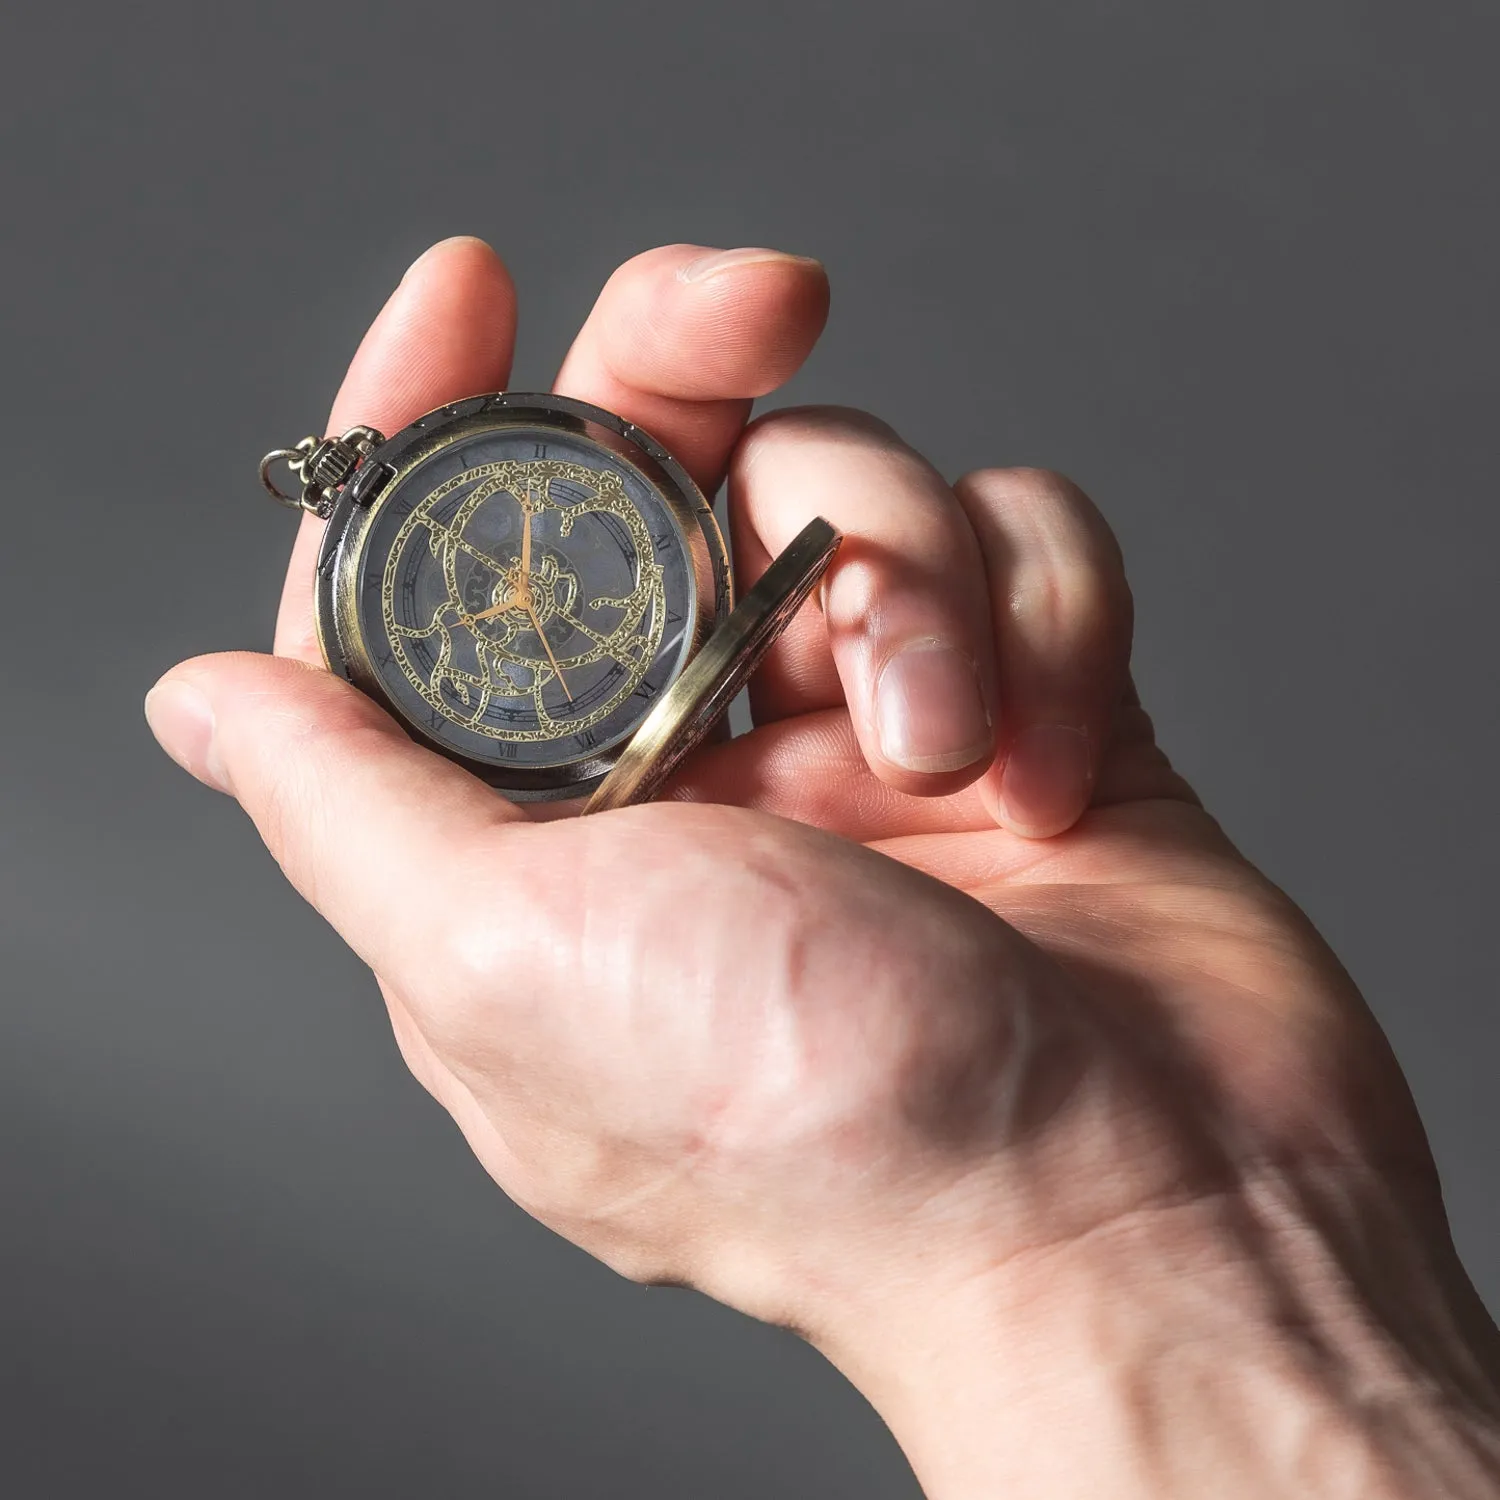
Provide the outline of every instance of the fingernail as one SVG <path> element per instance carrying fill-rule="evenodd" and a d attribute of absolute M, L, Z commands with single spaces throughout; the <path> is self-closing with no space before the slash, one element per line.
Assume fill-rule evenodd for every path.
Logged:
<path fill-rule="evenodd" d="M 942 773 L 968 766 L 993 751 L 992 722 L 983 697 L 976 665 L 967 654 L 942 642 L 929 640 L 910 644 L 890 659 L 880 673 L 876 688 L 876 720 L 882 755 L 891 762 L 913 772 Z"/>
<path fill-rule="evenodd" d="M 199 690 L 185 682 L 169 680 L 158 683 L 146 696 L 144 707 L 148 724 L 162 748 L 182 767 L 205 784 L 221 792 L 230 793 L 231 789 L 215 745 L 215 721 L 210 703 Z"/>
<path fill-rule="evenodd" d="M 1033 726 L 1021 732 L 1012 746 L 1002 774 L 1001 798 L 1006 819 L 1012 830 L 1028 837 L 1047 837 L 1070 828 L 1085 809 L 1091 790 L 1092 773 L 1087 735 L 1082 729 L 1060 724 Z"/>
<path fill-rule="evenodd" d="M 804 266 L 816 266 L 820 264 L 815 258 L 793 255 L 764 247 L 744 247 L 714 253 L 691 261 L 678 269 L 678 279 L 685 282 L 702 282 L 723 271 L 753 264 L 780 262 Z"/>

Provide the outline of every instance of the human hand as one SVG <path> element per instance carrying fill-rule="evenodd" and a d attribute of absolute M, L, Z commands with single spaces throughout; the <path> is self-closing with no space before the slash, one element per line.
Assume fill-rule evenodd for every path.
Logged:
<path fill-rule="evenodd" d="M 1449 1244 L 1432 1164 L 1400 1074 L 1346 975 L 1296 909 L 1238 856 L 1159 751 L 1129 681 L 1130 602 L 1117 549 L 1095 507 L 1055 475 L 988 469 L 949 486 L 887 427 L 857 412 L 776 412 L 745 429 L 750 403 L 793 373 L 821 331 L 827 286 L 816 264 L 757 251 L 702 268 L 707 251 L 672 246 L 632 260 L 611 279 L 558 376 L 558 390 L 612 409 L 660 437 L 710 492 L 726 472 L 741 585 L 815 513 L 847 536 L 823 589 L 757 674 L 754 733 L 695 754 L 665 802 L 579 820 L 519 809 L 410 739 L 371 702 L 317 666 L 310 584 L 319 523 L 303 521 L 271 659 L 238 653 L 184 663 L 152 692 L 152 725 L 176 759 L 241 800 L 290 878 L 376 971 L 403 1054 L 504 1189 L 530 1211 L 631 1277 L 690 1283 L 754 1315 L 800 1327 L 885 1413 L 932 1494 L 1168 1494 L 1212 1464 L 1217 1495 L 1248 1494 L 1345 1453 L 1375 1474 L 1488 1489 L 1500 1359 Z M 515 309 L 509 278 L 487 247 L 466 239 L 437 246 L 414 267 L 359 349 L 330 421 L 393 430 L 433 405 L 506 384 Z M 1036 1441 L 1044 1422 L 1067 1428 L 1066 1442 Z"/>

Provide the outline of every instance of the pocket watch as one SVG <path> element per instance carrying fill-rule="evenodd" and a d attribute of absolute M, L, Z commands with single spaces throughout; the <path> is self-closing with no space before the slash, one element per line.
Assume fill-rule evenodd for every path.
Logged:
<path fill-rule="evenodd" d="M 317 632 L 327 666 L 389 710 L 415 739 L 457 761 L 516 801 L 591 796 L 586 812 L 648 799 L 716 720 L 820 579 L 838 545 L 838 534 L 823 520 L 813 522 L 734 608 L 728 554 L 710 504 L 672 454 L 639 427 L 588 403 L 548 394 L 494 393 L 440 407 L 388 438 L 370 426 L 272 451 L 260 463 L 261 482 L 274 497 L 328 522 L 315 571 Z M 272 477 L 278 463 L 295 473 L 301 489 L 289 495 Z"/>

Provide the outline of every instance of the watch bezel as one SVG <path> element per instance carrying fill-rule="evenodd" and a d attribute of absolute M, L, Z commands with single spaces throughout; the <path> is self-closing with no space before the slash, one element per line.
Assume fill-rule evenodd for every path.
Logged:
<path fill-rule="evenodd" d="M 632 464 L 661 496 L 688 546 L 696 605 L 691 643 L 673 682 L 733 604 L 728 554 L 709 500 L 666 448 L 637 425 L 588 403 L 548 393 L 488 393 L 433 409 L 378 445 L 343 489 L 327 523 L 316 570 L 315 611 L 318 636 L 326 665 L 385 707 L 414 740 L 456 762 L 515 800 L 548 800 L 584 796 L 597 786 L 629 744 L 630 736 L 603 754 L 548 768 L 502 766 L 468 756 L 431 737 L 401 709 L 373 665 L 356 606 L 366 540 L 374 520 L 424 462 L 445 448 L 478 432 L 534 426 L 584 437 Z"/>

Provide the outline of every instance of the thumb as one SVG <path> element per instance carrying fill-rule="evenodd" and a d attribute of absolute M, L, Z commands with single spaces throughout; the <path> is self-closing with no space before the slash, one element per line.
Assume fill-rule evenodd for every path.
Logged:
<path fill-rule="evenodd" d="M 422 888 L 454 868 L 455 857 L 504 824 L 527 821 L 518 808 L 455 764 L 417 745 L 375 703 L 319 666 L 251 653 L 226 653 L 191 659 L 168 672 L 149 692 L 144 709 L 152 731 L 168 754 L 201 781 L 236 798 L 293 884 L 375 971 L 393 976 L 399 954 L 420 950 L 407 940 L 417 926 L 430 924 L 431 904 L 420 899 Z"/>

